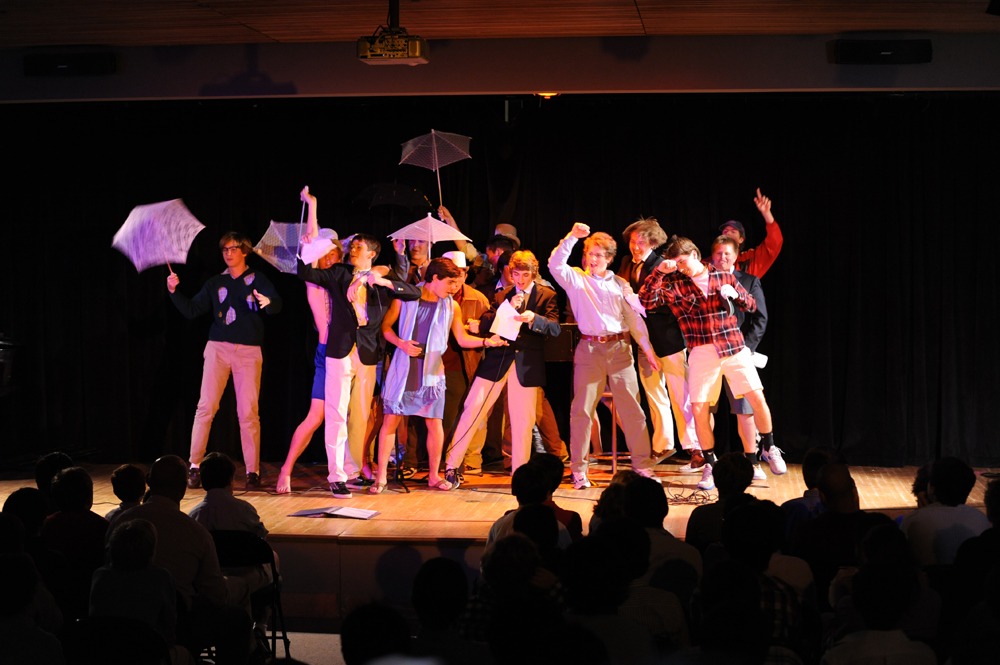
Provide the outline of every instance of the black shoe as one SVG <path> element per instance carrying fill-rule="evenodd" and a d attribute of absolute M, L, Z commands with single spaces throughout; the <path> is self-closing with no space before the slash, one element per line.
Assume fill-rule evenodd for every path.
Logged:
<path fill-rule="evenodd" d="M 352 498 L 352 494 L 347 486 L 346 482 L 334 482 L 329 485 L 334 498 L 341 499 L 348 499 Z"/>
<path fill-rule="evenodd" d="M 358 487 L 362 488 L 366 488 L 374 484 L 374 481 L 366 478 L 362 476 L 358 476 L 348 480 L 347 483 L 349 485 Z"/>
<path fill-rule="evenodd" d="M 197 489 L 201 487 L 200 471 L 198 467 L 191 467 L 188 472 L 187 485 L 189 489 Z"/>
<path fill-rule="evenodd" d="M 259 474 L 255 472 L 247 473 L 245 486 L 247 489 L 254 488 L 259 488 L 262 482 Z"/>

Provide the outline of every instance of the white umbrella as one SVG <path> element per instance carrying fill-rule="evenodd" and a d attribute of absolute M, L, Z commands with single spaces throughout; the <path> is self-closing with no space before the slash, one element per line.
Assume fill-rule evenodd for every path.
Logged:
<path fill-rule="evenodd" d="M 195 236 L 205 228 L 188 210 L 181 199 L 135 207 L 113 238 L 112 246 L 130 259 L 139 273 L 151 266 L 166 264 L 173 273 L 170 262 L 184 264 Z"/>
<path fill-rule="evenodd" d="M 428 214 L 425 218 L 419 220 L 388 235 L 395 240 L 405 239 L 422 240 L 432 244 L 436 242 L 459 240 L 471 241 L 471 239 L 452 227 Z"/>
<path fill-rule="evenodd" d="M 439 192 L 439 205 L 443 205 L 439 168 L 443 166 L 465 159 L 470 158 L 469 145 L 471 138 L 461 135 L 436 131 L 432 129 L 430 134 L 417 137 L 402 144 L 402 154 L 400 164 L 408 163 L 435 171 Z"/>

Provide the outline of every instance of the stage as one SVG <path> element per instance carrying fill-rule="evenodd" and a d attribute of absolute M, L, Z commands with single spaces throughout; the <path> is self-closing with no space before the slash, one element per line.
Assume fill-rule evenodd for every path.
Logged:
<path fill-rule="evenodd" d="M 488 471 L 482 476 L 468 476 L 460 489 L 448 493 L 428 489 L 422 473 L 408 483 L 409 495 L 391 483 L 385 493 L 375 497 L 357 490 L 351 501 L 333 500 L 326 485 L 326 466 L 296 467 L 291 494 L 274 494 L 278 466 L 264 465 L 265 486 L 260 491 L 242 492 L 242 475 L 238 475 L 237 495 L 253 504 L 270 532 L 269 540 L 281 558 L 285 612 L 298 630 L 329 630 L 355 605 L 379 598 L 408 613 L 410 584 L 422 561 L 441 555 L 463 562 L 471 581 L 475 577 L 490 525 L 517 504 L 510 492 L 510 475 Z M 918 467 L 894 468 L 852 467 L 863 509 L 883 512 L 895 518 L 916 507 L 910 488 Z M 668 460 L 655 468 L 671 500 L 665 528 L 683 539 L 688 517 L 696 505 L 716 500 L 717 492 L 698 492 L 695 488 L 701 474 L 677 474 L 680 463 Z M 609 463 L 590 467 L 595 487 L 578 492 L 566 481 L 555 495 L 555 501 L 562 507 L 580 513 L 586 531 L 593 507 L 612 474 Z M 801 495 L 805 489 L 799 465 L 789 465 L 787 474 L 775 477 L 765 468 L 768 480 L 754 483 L 749 492 L 779 504 Z M 95 479 L 94 511 L 102 515 L 118 504 L 110 486 L 110 475 L 115 465 L 83 465 Z M 379 511 L 371 520 L 288 517 L 294 511 L 342 505 Z M 19 487 L 35 486 L 31 476 L 0 478 L 0 501 Z M 976 469 L 980 477 L 967 503 L 982 508 L 987 479 L 980 475 L 997 469 Z M 201 500 L 204 490 L 189 490 L 181 506 L 186 513 Z"/>

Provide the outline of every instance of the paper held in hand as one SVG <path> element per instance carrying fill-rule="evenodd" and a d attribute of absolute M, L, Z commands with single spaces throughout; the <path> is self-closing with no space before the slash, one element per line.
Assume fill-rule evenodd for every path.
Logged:
<path fill-rule="evenodd" d="M 517 339 L 522 322 L 515 319 L 521 314 L 506 300 L 499 307 L 490 329 L 490 332 L 496 334 L 509 341 L 514 341 Z"/>
<path fill-rule="evenodd" d="M 752 360 L 753 364 L 757 369 L 761 369 L 765 367 L 768 360 L 768 358 L 766 355 L 759 353 L 752 353 Z"/>
<path fill-rule="evenodd" d="M 311 243 L 303 244 L 300 251 L 302 260 L 306 265 L 313 263 L 327 254 L 333 246 L 332 240 L 325 238 L 315 238 Z"/>

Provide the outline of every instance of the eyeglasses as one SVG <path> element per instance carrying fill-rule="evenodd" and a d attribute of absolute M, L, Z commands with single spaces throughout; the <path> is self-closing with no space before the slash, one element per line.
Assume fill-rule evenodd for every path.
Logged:
<path fill-rule="evenodd" d="M 240 246 L 229 246 L 221 248 L 222 255 L 227 255 L 232 254 L 240 250 Z"/>

